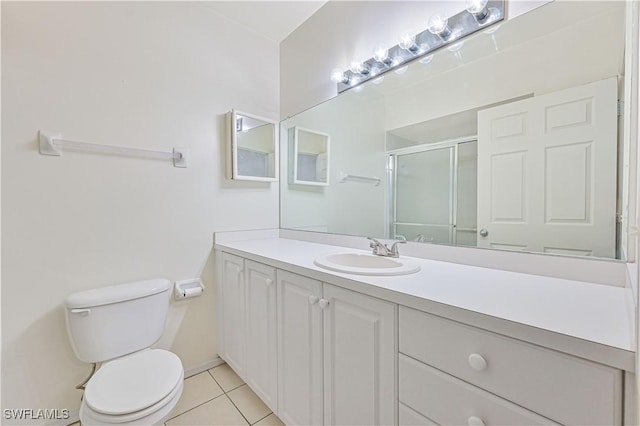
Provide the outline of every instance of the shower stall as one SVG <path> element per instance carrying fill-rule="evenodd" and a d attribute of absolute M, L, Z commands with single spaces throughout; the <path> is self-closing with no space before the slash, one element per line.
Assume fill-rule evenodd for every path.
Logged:
<path fill-rule="evenodd" d="M 388 196 L 389 238 L 402 239 L 413 241 L 475 246 L 477 241 L 477 140 L 465 139 L 413 146 L 388 152 Z"/>

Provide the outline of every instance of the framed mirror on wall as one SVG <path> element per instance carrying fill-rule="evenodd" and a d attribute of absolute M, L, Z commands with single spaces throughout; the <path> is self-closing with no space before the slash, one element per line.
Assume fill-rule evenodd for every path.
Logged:
<path fill-rule="evenodd" d="M 278 181 L 279 148 L 277 126 L 277 122 L 272 120 L 234 110 L 227 113 L 228 144 L 229 148 L 227 174 L 228 178 L 236 180 L 268 182 Z"/>
<path fill-rule="evenodd" d="M 295 126 L 289 129 L 289 149 L 290 153 L 289 158 L 289 182 L 298 185 L 329 186 L 330 135 L 325 133 Z"/>
<path fill-rule="evenodd" d="M 635 142 L 629 140 L 631 111 L 619 111 L 618 104 L 630 96 L 634 48 L 627 24 L 635 10 L 624 1 L 552 2 L 486 29 L 409 64 L 398 72 L 391 71 L 282 122 L 282 148 L 296 139 L 292 128 L 322 129 L 331 136 L 329 184 L 322 191 L 296 190 L 281 182 L 281 228 L 295 229 L 494 249 L 624 260 L 624 227 L 635 202 L 635 194 L 628 190 Z M 387 176 L 378 187 L 355 181 L 339 184 L 339 169 L 363 176 Z M 282 149 L 282 173 L 292 173 L 292 151 Z"/>

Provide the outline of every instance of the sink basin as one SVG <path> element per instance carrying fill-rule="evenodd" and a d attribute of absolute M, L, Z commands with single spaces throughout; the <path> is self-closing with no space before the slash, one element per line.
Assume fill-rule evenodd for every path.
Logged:
<path fill-rule="evenodd" d="M 318 257 L 314 260 L 314 264 L 318 266 L 329 270 L 346 273 L 362 275 L 379 275 L 383 276 L 411 274 L 420 271 L 420 265 L 415 261 L 400 257 L 400 258 L 383 257 L 370 254 L 348 253 L 337 253 Z"/>

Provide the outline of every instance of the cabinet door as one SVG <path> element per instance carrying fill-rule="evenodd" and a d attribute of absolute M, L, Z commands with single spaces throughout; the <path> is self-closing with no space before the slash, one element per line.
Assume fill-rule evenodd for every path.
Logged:
<path fill-rule="evenodd" d="M 272 411 L 277 412 L 277 341 L 275 268 L 251 261 L 245 260 L 246 308 L 246 322 L 247 326 L 246 343 L 247 350 L 246 357 L 246 382 Z"/>
<path fill-rule="evenodd" d="M 323 423 L 322 328 L 322 312 L 317 302 L 322 295 L 322 284 L 318 281 L 283 271 L 277 270 L 278 346 L 278 416 L 287 425 L 318 425 Z"/>
<path fill-rule="evenodd" d="M 222 257 L 222 273 L 220 285 L 221 291 L 220 297 L 222 302 L 219 306 L 221 313 L 220 317 L 221 321 L 220 328 L 223 343 L 220 355 L 240 377 L 245 378 L 246 331 L 245 314 L 246 310 L 245 287 L 243 272 L 243 258 L 223 252 Z"/>
<path fill-rule="evenodd" d="M 363 424 L 372 425 L 388 425 L 395 424 L 396 399 L 395 382 L 396 333 L 395 328 L 395 304 L 324 283 L 324 298 L 319 302 L 324 311 L 324 423 L 332 425 Z"/>

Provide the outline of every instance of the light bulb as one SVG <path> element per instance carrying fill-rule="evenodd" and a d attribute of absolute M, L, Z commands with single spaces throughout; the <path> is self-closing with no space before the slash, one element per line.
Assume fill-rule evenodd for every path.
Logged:
<path fill-rule="evenodd" d="M 452 33 L 451 29 L 448 25 L 448 18 L 444 14 L 439 12 L 431 16 L 428 23 L 428 29 L 432 34 L 437 35 L 443 39 L 447 39 Z"/>
<path fill-rule="evenodd" d="M 383 45 L 379 45 L 374 51 L 374 56 L 373 56 L 375 60 L 381 63 L 387 63 L 389 60 L 389 56 L 388 49 Z"/>
<path fill-rule="evenodd" d="M 377 85 L 381 84 L 384 80 L 385 77 L 384 76 L 380 76 L 372 80 L 372 83 L 376 85 Z"/>
<path fill-rule="evenodd" d="M 371 70 L 369 66 L 365 63 L 358 61 L 353 61 L 350 66 L 350 69 L 354 74 L 358 74 L 367 75 L 369 74 Z"/>
<path fill-rule="evenodd" d="M 466 10 L 473 15 L 477 22 L 481 23 L 487 18 L 490 13 L 487 7 L 488 0 L 466 0 Z"/>
<path fill-rule="evenodd" d="M 415 35 L 411 35 L 410 33 L 406 33 L 402 35 L 401 36 L 399 42 L 399 46 L 403 49 L 407 50 L 413 53 L 415 53 L 418 49 L 418 47 L 415 42 Z"/>
<path fill-rule="evenodd" d="M 345 73 L 341 70 L 337 68 L 332 71 L 331 76 L 331 80 L 335 83 L 345 83 L 345 84 L 349 82 L 349 77 L 345 75 Z"/>

